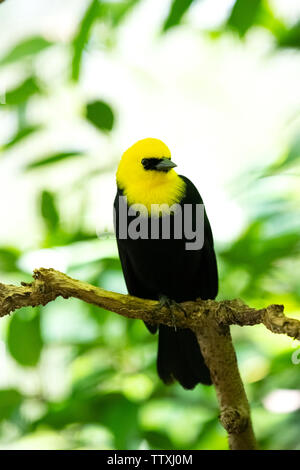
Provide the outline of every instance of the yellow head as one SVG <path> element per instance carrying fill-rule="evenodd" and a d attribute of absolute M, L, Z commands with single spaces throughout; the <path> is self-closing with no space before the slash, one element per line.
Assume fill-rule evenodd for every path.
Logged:
<path fill-rule="evenodd" d="M 184 193 L 185 186 L 184 182 L 173 169 L 176 165 L 171 160 L 171 154 L 169 148 L 160 140 L 152 138 L 147 138 L 137 142 L 123 153 L 117 172 L 117 184 L 127 198 L 129 205 L 138 203 L 146 206 L 149 213 L 151 212 L 151 204 L 166 204 L 171 205 L 180 202 Z"/>

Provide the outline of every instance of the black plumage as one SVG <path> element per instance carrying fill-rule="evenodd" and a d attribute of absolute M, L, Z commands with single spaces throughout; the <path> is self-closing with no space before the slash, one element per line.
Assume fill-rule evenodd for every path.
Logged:
<path fill-rule="evenodd" d="M 175 239 L 172 230 L 170 239 L 122 239 L 118 236 L 119 230 L 119 222 L 118 215 L 120 210 L 119 197 L 123 195 L 122 189 L 118 188 L 114 204 L 115 212 L 115 227 L 120 259 L 128 291 L 131 295 L 156 300 L 163 295 L 177 302 L 181 302 L 198 298 L 207 299 L 214 299 L 218 291 L 218 274 L 212 234 L 209 221 L 205 211 L 204 228 L 204 244 L 200 250 L 186 250 L 186 238 Z M 176 380 L 186 389 L 193 389 L 197 383 L 211 384 L 210 374 L 202 355 L 196 337 L 190 329 L 176 329 L 163 325 L 159 325 L 159 335 L 157 365 L 158 374 L 163 381 L 168 384 Z M 184 176 L 180 176 L 185 184 L 185 193 L 180 203 L 183 213 L 187 203 L 192 206 L 194 227 L 196 222 L 195 213 L 196 204 L 203 204 L 201 197 L 193 183 Z M 153 334 L 158 330 L 156 325 L 146 325 Z M 129 224 L 134 217 L 128 217 Z"/>

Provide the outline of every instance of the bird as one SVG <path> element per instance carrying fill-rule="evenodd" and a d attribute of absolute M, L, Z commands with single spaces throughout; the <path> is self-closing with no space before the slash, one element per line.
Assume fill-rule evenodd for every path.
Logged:
<path fill-rule="evenodd" d="M 192 390 L 197 384 L 212 385 L 211 373 L 205 362 L 195 334 L 190 328 L 176 328 L 176 317 L 173 311 L 181 302 L 202 299 L 215 299 L 218 292 L 218 271 L 212 231 L 201 196 L 192 182 L 186 177 L 178 174 L 174 169 L 177 165 L 171 160 L 171 152 L 165 143 L 155 138 L 146 138 L 138 141 L 125 151 L 120 160 L 116 174 L 117 191 L 114 203 L 114 226 L 121 265 L 127 288 L 129 294 L 137 297 L 159 301 L 159 305 L 168 307 L 174 321 L 172 326 L 161 324 L 145 323 L 149 331 L 154 334 L 158 331 L 157 370 L 159 378 L 167 385 L 177 382 L 185 389 Z M 187 215 L 195 234 L 198 224 L 197 207 L 203 207 L 203 243 L 188 250 L 186 244 L 191 241 L 184 231 L 184 220 Z M 169 216 L 170 224 L 181 210 L 179 237 L 173 225 L 167 234 L 163 232 L 163 225 Z M 151 232 L 152 221 L 158 230 Z"/>

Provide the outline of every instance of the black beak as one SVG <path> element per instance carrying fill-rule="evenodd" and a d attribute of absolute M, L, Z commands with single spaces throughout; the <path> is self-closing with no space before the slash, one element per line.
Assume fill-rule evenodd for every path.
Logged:
<path fill-rule="evenodd" d="M 177 167 L 177 165 L 169 159 L 164 157 L 155 165 L 155 169 L 159 171 L 163 171 L 167 172 L 171 169 L 175 167 Z"/>

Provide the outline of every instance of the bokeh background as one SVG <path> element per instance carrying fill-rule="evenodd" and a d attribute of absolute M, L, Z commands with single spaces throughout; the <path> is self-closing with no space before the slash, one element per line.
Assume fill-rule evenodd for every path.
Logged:
<path fill-rule="evenodd" d="M 125 1 L 71 0 L 6 0 L 0 4 L 0 184 L 1 217 L 0 240 L 0 280 L 7 283 L 30 282 L 32 270 L 41 266 L 58 268 L 70 275 L 114 291 L 126 292 L 112 230 L 112 207 L 115 190 L 115 171 L 122 152 L 139 138 L 158 137 L 167 143 L 180 172 L 193 180 L 205 201 L 215 236 L 220 275 L 220 299 L 241 298 L 254 308 L 282 302 L 288 314 L 299 318 L 300 298 L 299 188 L 300 142 L 300 4 L 294 0 L 129 0 Z M 131 321 L 79 301 L 59 299 L 43 308 L 23 309 L 0 321 L 0 449 L 227 449 L 226 435 L 218 421 L 218 409 L 214 389 L 199 386 L 193 391 L 185 391 L 177 385 L 166 387 L 158 380 L 155 368 L 157 338 L 149 334 L 141 321 Z M 300 449 L 300 345 L 295 340 L 256 327 L 232 328 L 240 369 L 251 405 L 255 430 L 262 449 Z"/>

